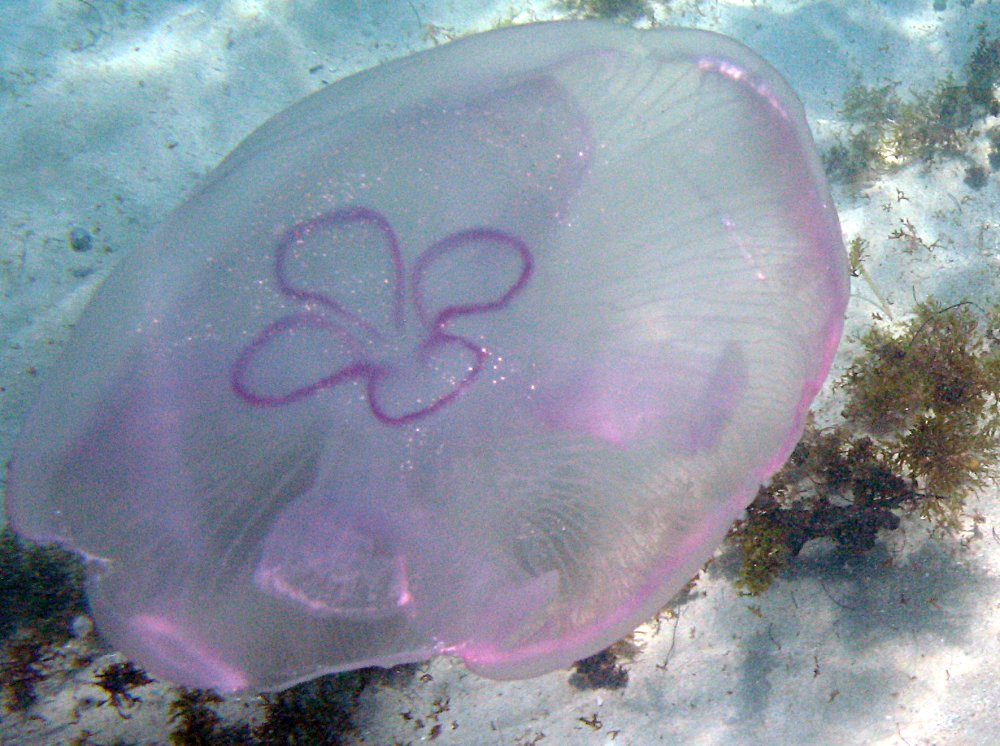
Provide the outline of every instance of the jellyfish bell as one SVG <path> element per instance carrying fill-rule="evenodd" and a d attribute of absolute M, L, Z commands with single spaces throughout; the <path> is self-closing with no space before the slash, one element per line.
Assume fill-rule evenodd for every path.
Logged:
<path fill-rule="evenodd" d="M 273 118 L 245 140 L 143 244 L 122 260 L 81 317 L 62 359 L 44 377 L 9 464 L 6 510 L 16 530 L 36 540 L 58 542 L 89 557 L 89 595 L 99 632 L 150 672 L 181 684 L 226 690 L 275 689 L 329 672 L 457 654 L 478 674 L 506 678 L 538 675 L 595 653 L 652 615 L 699 570 L 765 480 L 790 454 L 838 345 L 848 290 L 847 262 L 837 218 L 800 103 L 773 67 L 733 40 L 709 32 L 675 29 L 638 30 L 596 22 L 530 24 L 476 35 L 365 71 L 325 88 Z"/>

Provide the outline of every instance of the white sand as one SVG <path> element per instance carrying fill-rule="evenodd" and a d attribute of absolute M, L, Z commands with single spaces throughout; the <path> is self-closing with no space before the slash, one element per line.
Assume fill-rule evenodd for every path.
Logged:
<path fill-rule="evenodd" d="M 431 0 L 130 2 L 55 0 L 3 6 L 0 23 L 0 339 L 0 462 L 7 459 L 40 370 L 51 364 L 79 311 L 108 272 L 242 137 L 286 105 L 351 72 L 502 19 L 554 18 L 547 2 Z M 567 671 L 524 682 L 500 683 L 479 679 L 448 659 L 432 662 L 408 688 L 369 690 L 357 719 L 366 743 L 420 742 L 433 736 L 439 744 L 1000 744 L 1000 675 L 1000 545 L 991 531 L 1000 519 L 1000 495 L 991 492 L 969 502 L 968 511 L 984 517 L 972 542 L 933 538 L 919 521 L 908 520 L 864 557 L 841 561 L 826 542 L 813 542 L 763 597 L 742 599 L 733 589 L 734 559 L 722 556 L 703 575 L 678 617 L 639 630 L 641 649 L 624 690 L 580 692 L 567 685 Z M 948 0 L 948 10 L 934 13 L 931 0 L 675 2 L 671 23 L 722 30 L 749 44 L 778 67 L 801 94 L 822 147 L 830 143 L 842 90 L 857 78 L 871 85 L 895 79 L 904 93 L 960 67 L 975 44 L 975 24 L 988 21 L 990 37 L 1000 36 L 1000 14 L 988 2 Z M 869 270 L 896 317 L 904 319 L 915 298 L 974 299 L 987 306 L 1000 300 L 1000 181 L 995 173 L 979 192 L 962 184 L 965 162 L 947 159 L 930 167 L 912 165 L 862 190 L 836 191 L 846 238 L 861 234 L 870 241 Z M 175 694 L 162 684 L 137 690 L 143 701 L 122 720 L 88 681 L 114 657 L 104 657 L 69 676 L 52 676 L 28 716 L 3 716 L 0 743 L 63 744 L 89 730 L 91 742 L 167 743 L 167 706 Z M 907 219 L 936 250 L 909 254 L 887 235 Z M 875 309 L 871 287 L 857 283 L 848 328 L 863 329 Z M 90 230 L 96 247 L 85 254 L 69 250 L 66 236 L 74 226 Z M 248 697 L 219 708 L 229 717 L 251 716 L 258 700 Z M 818 404 L 835 418 L 838 406 L 826 391 Z M 837 364 L 841 367 L 857 346 L 847 343 Z"/>

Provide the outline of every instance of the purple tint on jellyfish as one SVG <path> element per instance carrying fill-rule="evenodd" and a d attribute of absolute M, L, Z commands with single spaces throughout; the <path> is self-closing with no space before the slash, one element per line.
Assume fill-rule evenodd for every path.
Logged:
<path fill-rule="evenodd" d="M 99 632 L 154 675 L 189 686 L 273 691 L 325 673 L 455 654 L 475 673 L 498 678 L 533 677 L 596 653 L 651 617 L 697 573 L 765 481 L 789 455 L 829 368 L 841 333 L 850 280 L 839 224 L 802 107 L 778 72 L 732 39 L 701 31 L 567 22 L 526 25 L 472 36 L 346 78 L 290 107 L 249 136 L 141 246 L 124 257 L 77 323 L 62 360 L 45 375 L 10 462 L 5 508 L 16 531 L 77 550 L 89 560 L 89 600 Z"/>
<path fill-rule="evenodd" d="M 375 512 L 369 516 L 348 513 L 338 507 L 337 501 L 318 496 L 301 499 L 282 512 L 263 543 L 260 560 L 254 572 L 254 582 L 263 591 L 290 600 L 320 617 L 338 617 L 361 620 L 382 617 L 403 611 L 413 601 L 408 585 L 406 557 L 397 549 L 398 539 L 381 524 L 381 517 Z"/>
<path fill-rule="evenodd" d="M 785 119 L 789 116 L 781 100 L 770 88 L 768 84 L 760 79 L 751 71 L 726 59 L 705 58 L 699 62 L 699 70 L 717 72 L 738 82 L 744 82 L 749 85 L 763 98 Z"/>
<path fill-rule="evenodd" d="M 385 424 L 402 425 L 440 410 L 466 390 L 479 376 L 489 356 L 488 349 L 468 338 L 447 332 L 450 324 L 459 318 L 503 310 L 524 288 L 532 273 L 532 256 L 525 243 L 513 235 L 491 228 L 473 228 L 454 233 L 431 245 L 417 257 L 410 276 L 406 277 L 397 236 L 383 215 L 367 207 L 341 208 L 285 231 L 275 250 L 275 276 L 280 293 L 303 304 L 303 311 L 280 317 L 269 324 L 238 354 L 231 372 L 232 388 L 242 399 L 257 406 L 289 405 L 324 390 L 355 379 L 366 380 L 368 405 L 376 419 Z M 364 222 L 378 227 L 382 248 L 392 260 L 391 328 L 384 329 L 350 311 L 330 293 L 294 284 L 288 277 L 289 257 L 305 237 L 337 232 L 342 226 Z M 512 255 L 520 265 L 512 281 L 496 297 L 476 298 L 438 308 L 428 307 L 424 289 L 425 277 L 442 258 L 473 245 Z M 331 345 L 344 362 L 322 376 L 284 391 L 263 391 L 249 382 L 255 363 L 271 349 L 306 329 L 328 332 L 327 345 L 316 345 L 307 355 L 326 355 Z M 394 408 L 389 384 L 399 377 L 415 380 L 423 372 L 427 380 L 417 404 Z M 406 340 L 406 285 L 416 317 L 408 322 L 422 326 L 417 340 Z M 396 350 L 384 356 L 379 353 L 388 347 Z M 335 266 L 339 258 L 335 254 L 330 261 Z M 442 357 L 451 358 L 451 365 L 442 362 Z"/>
<path fill-rule="evenodd" d="M 185 630 L 183 626 L 165 616 L 150 614 L 140 614 L 131 618 L 128 623 L 129 632 L 135 639 L 134 644 L 141 649 L 151 650 L 159 662 L 160 670 L 177 679 L 190 682 L 193 686 L 216 687 L 226 690 L 239 690 L 249 685 L 245 673 L 229 664 L 207 644 Z"/>
<path fill-rule="evenodd" d="M 669 444 L 680 453 L 695 454 L 712 448 L 743 399 L 748 381 L 744 354 L 737 344 L 730 343 L 712 355 L 707 356 L 681 345 L 627 354 L 612 347 L 606 355 L 593 358 L 556 382 L 545 382 L 534 402 L 538 418 L 554 428 L 584 433 L 619 447 L 627 447 L 643 440 L 655 439 Z M 657 376 L 663 370 L 672 371 L 669 377 Z"/>

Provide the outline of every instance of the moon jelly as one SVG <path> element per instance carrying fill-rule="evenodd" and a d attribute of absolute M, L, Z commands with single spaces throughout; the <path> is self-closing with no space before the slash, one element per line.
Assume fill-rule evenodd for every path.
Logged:
<path fill-rule="evenodd" d="M 142 246 L 124 259 L 84 313 L 61 363 L 47 374 L 10 464 L 7 509 L 15 529 L 38 541 L 61 543 L 88 558 L 91 607 L 102 635 L 153 673 L 182 684 L 231 690 L 278 688 L 331 671 L 454 655 L 483 675 L 500 678 L 534 676 L 595 653 L 656 612 L 704 563 L 764 480 L 781 465 L 795 443 L 839 341 L 848 289 L 846 260 L 836 216 L 800 103 L 779 75 L 755 54 L 726 37 L 694 30 L 639 31 L 593 21 L 522 26 L 474 36 L 354 75 L 301 101 L 251 134 Z"/>

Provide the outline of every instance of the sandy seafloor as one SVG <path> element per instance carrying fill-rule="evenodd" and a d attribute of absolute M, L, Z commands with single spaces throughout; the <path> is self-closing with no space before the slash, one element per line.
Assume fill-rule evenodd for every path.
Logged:
<path fill-rule="evenodd" d="M 96 0 L 2 1 L 0 14 L 0 462 L 6 462 L 40 372 L 53 363 L 78 313 L 108 273 L 239 141 L 267 118 L 304 96 L 354 71 L 505 21 L 545 20 L 561 14 L 545 0 L 339 0 L 230 0 L 119 2 Z M 742 598 L 732 586 L 732 562 L 720 558 L 705 571 L 677 616 L 641 628 L 627 688 L 619 690 L 576 691 L 563 670 L 529 681 L 499 683 L 479 678 L 447 658 L 432 662 L 405 688 L 368 689 L 358 714 L 359 740 L 374 744 L 407 743 L 433 739 L 440 744 L 1000 744 L 1000 547 L 991 530 L 1000 520 L 1000 494 L 989 490 L 968 503 L 984 520 L 965 539 L 932 537 L 924 524 L 911 518 L 864 557 L 845 561 L 823 541 L 811 543 L 766 595 Z M 658 9 L 659 23 L 715 29 L 739 38 L 771 61 L 800 93 L 821 147 L 829 145 L 843 91 L 852 82 L 898 81 L 901 93 L 961 68 L 974 46 L 979 23 L 992 39 L 1000 35 L 1000 3 L 949 0 L 941 11 L 929 0 L 674 1 Z M 967 161 L 946 159 L 907 167 L 859 188 L 834 187 L 846 238 L 861 234 L 871 242 L 867 268 L 899 320 L 919 297 L 1000 301 L 1000 176 L 994 172 L 980 191 L 962 183 Z M 88 668 L 48 680 L 28 716 L 5 715 L 0 725 L 2 744 L 63 744 L 87 730 L 91 743 L 167 744 L 170 688 L 160 683 L 137 691 L 144 701 L 122 720 L 91 683 L 95 671 L 117 658 L 108 652 Z M 874 298 L 867 284 L 856 281 L 847 325 L 854 332 L 870 323 Z M 907 254 L 887 236 L 904 218 L 912 222 L 935 250 Z M 67 237 L 73 227 L 92 232 L 94 249 L 72 252 Z M 249 696 L 219 708 L 227 716 L 252 715 L 258 700 Z M 838 407 L 828 385 L 816 406 L 835 415 Z M 857 347 L 846 342 L 837 363 L 840 369 Z"/>

